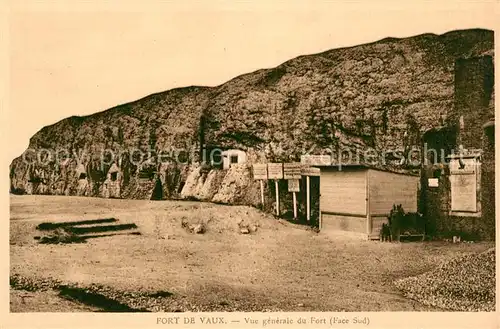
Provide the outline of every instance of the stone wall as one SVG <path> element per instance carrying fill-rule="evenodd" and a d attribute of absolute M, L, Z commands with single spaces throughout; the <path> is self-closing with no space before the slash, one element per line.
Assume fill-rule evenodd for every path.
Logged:
<path fill-rule="evenodd" d="M 430 164 L 423 166 L 421 185 L 420 211 L 425 215 L 428 221 L 428 233 L 432 235 L 447 236 L 459 235 L 466 239 L 480 239 L 495 240 L 495 181 L 494 120 L 494 107 L 493 78 L 494 70 L 491 55 L 478 58 L 457 60 L 455 71 L 455 95 L 454 108 L 450 112 L 447 123 L 451 126 L 424 135 L 433 144 L 432 138 L 440 139 L 434 144 L 443 146 L 443 140 L 455 142 L 455 145 L 444 145 L 449 149 L 458 150 L 458 146 L 462 145 L 466 151 L 481 154 L 478 187 L 478 204 L 479 216 L 454 216 L 450 215 L 451 205 L 451 190 L 449 169 L 446 164 Z M 431 187 L 427 185 L 428 179 L 439 177 L 439 187 Z M 456 136 L 448 136 L 455 132 Z"/>
<path fill-rule="evenodd" d="M 481 190 L 482 216 L 481 220 L 483 224 L 484 230 L 483 235 L 489 239 L 494 240 L 495 236 L 495 226 L 496 222 L 495 217 L 495 143 L 494 124 L 489 124 L 484 128 L 484 132 L 482 140 L 482 147 L 483 153 L 482 157 Z"/>
<path fill-rule="evenodd" d="M 494 77 L 493 60 L 491 56 L 484 56 L 475 58 L 457 60 L 455 64 L 455 71 L 454 106 L 450 116 L 454 123 L 459 127 L 458 144 L 467 149 L 480 149 L 482 146 L 483 124 L 494 118 L 495 114 L 493 109 L 489 107 L 494 87 Z"/>
<path fill-rule="evenodd" d="M 454 216 L 450 215 L 451 205 L 450 180 L 449 173 L 445 170 L 439 179 L 439 187 L 429 187 L 427 184 L 427 179 L 432 178 L 435 170 L 439 170 L 439 166 L 429 166 L 423 170 L 420 210 L 425 216 L 427 220 L 427 225 L 426 230 L 428 235 L 442 237 L 450 237 L 454 235 L 461 236 L 465 240 L 490 240 L 494 239 L 495 233 L 494 215 L 492 218 L 490 213 L 494 210 L 488 202 L 489 198 L 485 198 L 484 192 L 481 195 L 481 206 L 483 210 L 480 217 L 472 216 Z M 484 191 L 485 186 L 481 183 L 481 191 Z"/>

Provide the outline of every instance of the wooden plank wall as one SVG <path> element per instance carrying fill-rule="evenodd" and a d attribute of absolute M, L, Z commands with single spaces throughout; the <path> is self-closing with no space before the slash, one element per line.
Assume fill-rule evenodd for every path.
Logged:
<path fill-rule="evenodd" d="M 320 202 L 321 211 L 325 212 L 360 215 L 366 215 L 366 169 L 356 170 L 344 170 L 340 171 L 334 167 L 330 169 L 322 169 L 321 173 L 320 190 L 321 197 Z"/>
<path fill-rule="evenodd" d="M 345 215 L 337 215 L 322 213 L 321 218 L 322 221 L 321 226 L 321 232 L 325 233 L 345 231 L 360 233 L 364 234 L 366 237 L 366 217 L 357 217 Z"/>
<path fill-rule="evenodd" d="M 419 177 L 399 174 L 370 169 L 368 172 L 369 180 L 370 210 L 372 226 L 370 238 L 375 239 L 379 239 L 380 230 L 383 223 L 387 223 L 387 217 L 394 204 L 401 204 L 406 212 L 417 212 L 417 203 L 418 185 Z"/>
<path fill-rule="evenodd" d="M 369 175 L 370 212 L 372 215 L 384 214 L 388 214 L 392 208 L 393 204 L 401 204 L 406 212 L 417 212 L 417 193 L 419 177 L 380 171 L 370 169 L 368 173 Z"/>

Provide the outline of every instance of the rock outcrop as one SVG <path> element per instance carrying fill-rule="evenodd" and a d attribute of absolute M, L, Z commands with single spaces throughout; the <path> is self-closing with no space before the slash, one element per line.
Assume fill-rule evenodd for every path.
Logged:
<path fill-rule="evenodd" d="M 247 152 L 248 164 L 255 161 L 298 161 L 303 154 L 374 149 L 377 154 L 391 150 L 407 150 L 419 145 L 424 132 L 445 124 L 449 110 L 453 107 L 454 65 L 457 59 L 488 55 L 493 56 L 494 38 L 493 31 L 474 29 L 450 32 L 442 35 L 427 34 L 402 39 L 388 38 L 369 44 L 327 51 L 319 54 L 298 57 L 271 69 L 264 69 L 237 77 L 217 87 L 186 87 L 159 93 L 85 117 L 71 117 L 43 128 L 30 139 L 29 150 L 13 161 L 10 169 L 11 193 L 78 195 L 130 198 L 194 198 L 218 202 L 255 204 L 259 202 L 259 185 L 252 181 L 249 166 L 236 166 L 228 170 L 200 166 L 200 160 L 205 152 L 214 148 L 243 150 Z M 108 172 L 114 164 L 117 169 L 115 174 Z"/>

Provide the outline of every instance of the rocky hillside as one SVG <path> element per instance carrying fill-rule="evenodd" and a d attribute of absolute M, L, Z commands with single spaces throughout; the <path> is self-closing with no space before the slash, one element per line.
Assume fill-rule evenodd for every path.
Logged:
<path fill-rule="evenodd" d="M 450 32 L 442 35 L 426 34 L 403 39 L 387 38 L 370 44 L 331 50 L 318 54 L 298 57 L 271 69 L 264 69 L 237 77 L 217 87 L 187 87 L 159 93 L 85 117 L 71 117 L 44 128 L 31 138 L 29 148 L 33 150 L 50 149 L 53 157 L 47 159 L 47 152 L 38 153 L 39 159 L 35 161 L 36 151 L 31 151 L 13 161 L 11 167 L 11 190 L 17 193 L 72 194 L 129 198 L 150 198 L 155 188 L 162 191 L 160 197 L 199 197 L 220 202 L 254 203 L 258 201 L 258 191 L 246 168 L 235 168 L 228 172 L 199 166 L 200 146 L 244 149 L 250 161 L 297 161 L 304 153 L 319 154 L 327 150 L 365 150 L 371 147 L 378 152 L 391 150 L 405 150 L 418 145 L 423 132 L 446 124 L 448 113 L 453 108 L 454 64 L 456 59 L 493 54 L 494 36 L 492 31 L 475 29 Z M 138 161 L 129 152 L 148 149 L 163 150 L 163 163 Z M 111 153 L 107 152 L 105 166 L 101 159 L 104 148 L 123 155 L 114 157 L 118 176 L 110 177 Z M 62 149 L 73 152 L 72 159 L 63 161 L 62 150 L 56 161 L 55 152 Z M 158 159 L 153 151 L 149 160 Z"/>

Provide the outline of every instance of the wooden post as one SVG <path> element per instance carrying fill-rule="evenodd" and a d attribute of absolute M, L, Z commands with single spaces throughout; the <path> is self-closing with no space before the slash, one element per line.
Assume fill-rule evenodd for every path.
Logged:
<path fill-rule="evenodd" d="M 260 186 L 261 198 L 261 202 L 263 209 L 264 207 L 264 189 L 263 180 L 260 180 Z"/>
<path fill-rule="evenodd" d="M 276 215 L 279 216 L 279 195 L 278 180 L 275 180 L 275 186 L 276 202 Z"/>
<path fill-rule="evenodd" d="M 293 192 L 293 207 L 294 215 L 294 219 L 297 219 L 297 205 L 296 196 L 296 192 Z"/>
<path fill-rule="evenodd" d="M 372 221 L 371 214 L 370 201 L 371 203 L 370 196 L 370 170 L 366 170 L 366 199 L 366 224 L 367 240 L 371 240 L 372 226 Z"/>
<path fill-rule="evenodd" d="M 310 219 L 310 176 L 306 176 L 306 214 L 307 220 L 309 223 Z"/>

